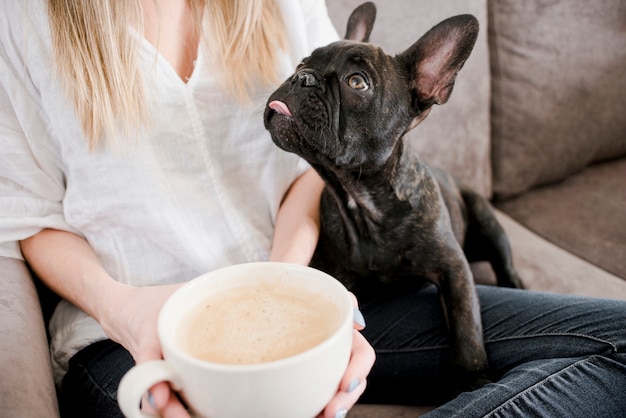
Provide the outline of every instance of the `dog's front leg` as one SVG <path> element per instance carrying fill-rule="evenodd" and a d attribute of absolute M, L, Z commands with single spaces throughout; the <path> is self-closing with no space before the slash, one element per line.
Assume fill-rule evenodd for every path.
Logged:
<path fill-rule="evenodd" d="M 477 295 L 469 265 L 463 257 L 459 249 L 453 258 L 447 260 L 437 279 L 439 288 L 439 294 L 449 332 L 451 377 L 455 386 L 459 391 L 463 391 L 476 389 L 491 381 L 486 351 L 484 344 L 480 308 Z"/>

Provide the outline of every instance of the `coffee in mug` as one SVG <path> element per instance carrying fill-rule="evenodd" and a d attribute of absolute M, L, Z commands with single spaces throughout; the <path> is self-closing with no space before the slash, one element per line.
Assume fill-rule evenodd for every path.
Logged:
<path fill-rule="evenodd" d="M 295 286 L 274 285 L 269 282 L 227 289 L 209 296 L 190 311 L 189 317 L 184 320 L 178 338 L 181 343 L 181 348 L 196 358 L 206 361 L 227 364 L 249 364 L 271 362 L 303 352 L 325 341 L 339 327 L 340 317 L 337 307 L 328 299 L 314 292 L 308 291 Z"/>

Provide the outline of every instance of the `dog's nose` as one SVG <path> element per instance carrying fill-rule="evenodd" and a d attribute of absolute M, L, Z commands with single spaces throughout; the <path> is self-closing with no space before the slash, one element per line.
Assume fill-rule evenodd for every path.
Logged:
<path fill-rule="evenodd" d="M 314 74 L 311 73 L 306 71 L 300 71 L 295 75 L 294 80 L 295 81 L 299 82 L 302 87 L 312 87 L 316 85 L 317 85 L 317 79 Z"/>

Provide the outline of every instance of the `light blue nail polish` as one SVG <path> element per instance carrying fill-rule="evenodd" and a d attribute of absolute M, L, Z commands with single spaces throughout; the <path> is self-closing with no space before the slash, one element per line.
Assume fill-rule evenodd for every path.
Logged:
<path fill-rule="evenodd" d="M 353 378 L 350 382 L 349 386 L 347 390 L 347 393 L 351 393 L 352 392 L 358 387 L 360 383 L 360 379 L 358 378 Z"/>
<path fill-rule="evenodd" d="M 345 409 L 341 409 L 337 411 L 335 415 L 335 418 L 346 418 L 347 416 L 348 411 Z"/>
<path fill-rule="evenodd" d="M 147 396 L 148 402 L 153 409 L 156 410 L 157 410 L 157 407 L 153 396 L 151 392 L 149 391 L 148 390 Z"/>
<path fill-rule="evenodd" d="M 362 313 L 359 309 L 355 308 L 353 314 L 353 321 L 358 325 L 362 327 L 365 327 L 366 325 L 364 317 Z"/>

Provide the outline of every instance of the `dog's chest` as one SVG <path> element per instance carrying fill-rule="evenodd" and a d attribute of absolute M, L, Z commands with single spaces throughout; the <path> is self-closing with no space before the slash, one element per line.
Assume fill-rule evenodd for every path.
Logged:
<path fill-rule="evenodd" d="M 407 276 L 413 276 L 419 263 L 419 246 L 420 226 L 416 219 L 416 212 L 407 202 L 395 201 L 387 206 L 377 206 L 379 213 L 373 213 L 367 208 L 347 200 L 341 206 L 328 192 L 322 195 L 321 212 L 321 231 L 320 238 L 314 259 L 314 264 L 345 282 L 371 277 L 379 281 L 395 280 Z"/>

